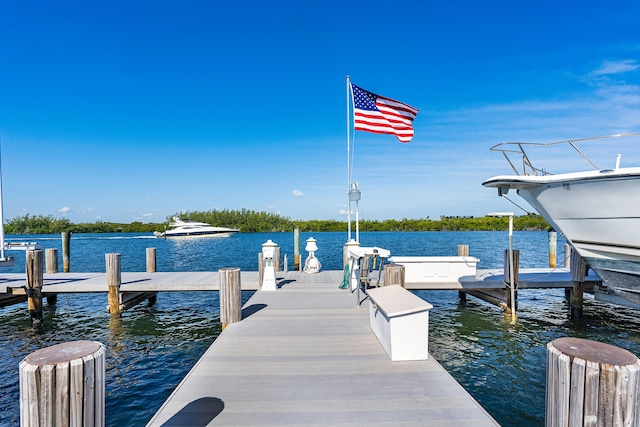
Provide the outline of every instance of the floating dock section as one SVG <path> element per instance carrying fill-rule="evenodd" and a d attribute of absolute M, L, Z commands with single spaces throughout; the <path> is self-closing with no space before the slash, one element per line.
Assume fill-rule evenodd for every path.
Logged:
<path fill-rule="evenodd" d="M 444 369 L 432 356 L 425 360 L 392 362 L 370 327 L 368 302 L 357 308 L 355 295 L 347 289 L 339 289 L 335 272 L 322 272 L 312 275 L 297 275 L 296 279 L 280 280 L 276 291 L 257 291 L 243 308 L 243 321 L 229 324 L 150 421 L 149 426 L 216 425 L 224 426 L 255 425 L 378 425 L 497 426 L 496 422 Z"/>

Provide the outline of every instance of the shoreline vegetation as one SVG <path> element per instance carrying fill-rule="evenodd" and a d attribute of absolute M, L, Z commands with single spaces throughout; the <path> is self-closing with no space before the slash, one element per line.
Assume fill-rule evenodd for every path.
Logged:
<path fill-rule="evenodd" d="M 224 209 L 204 212 L 188 211 L 172 215 L 163 223 L 151 223 L 133 222 L 128 224 L 99 221 L 92 223 L 73 223 L 66 218 L 56 218 L 52 216 L 34 215 L 27 214 L 8 220 L 4 226 L 5 234 L 55 234 L 63 232 L 81 233 L 146 232 L 162 231 L 167 229 L 172 216 L 176 216 L 221 227 L 238 228 L 242 232 L 291 232 L 297 227 L 303 232 L 328 232 L 343 231 L 347 229 L 347 222 L 335 220 L 311 220 L 303 221 L 295 220 L 276 214 L 263 211 L 241 210 L 228 210 Z M 429 231 L 502 231 L 508 229 L 508 217 L 460 217 L 442 216 L 436 220 L 428 218 L 416 219 L 359 220 L 359 232 L 382 231 L 402 232 Z M 539 215 L 514 216 L 514 231 L 530 231 L 551 230 L 550 225 Z M 355 229 L 355 222 L 352 221 L 352 228 Z"/>

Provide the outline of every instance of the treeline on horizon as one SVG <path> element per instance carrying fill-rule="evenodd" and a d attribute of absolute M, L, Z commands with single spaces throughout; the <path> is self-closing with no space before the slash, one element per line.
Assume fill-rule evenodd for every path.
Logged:
<path fill-rule="evenodd" d="M 74 233 L 150 232 L 166 230 L 173 216 L 222 227 L 237 228 L 242 232 L 290 232 L 297 227 L 303 232 L 322 232 L 343 231 L 347 229 L 347 222 L 334 220 L 313 220 L 303 221 L 295 220 L 273 213 L 249 210 L 228 210 L 224 209 L 204 212 L 188 211 L 170 216 L 164 223 L 151 223 L 133 222 L 128 224 L 99 221 L 92 223 L 73 223 L 66 218 L 56 218 L 52 216 L 34 215 L 27 214 L 8 220 L 4 227 L 6 234 L 54 234 L 67 231 Z M 508 226 L 508 217 L 459 217 L 441 216 L 437 221 L 427 217 L 422 219 L 382 220 L 359 219 L 359 228 L 360 232 L 375 231 L 492 231 L 506 230 Z M 525 231 L 532 230 L 551 230 L 549 225 L 540 215 L 524 215 L 514 217 L 514 230 Z M 356 224 L 352 221 L 352 230 Z"/>

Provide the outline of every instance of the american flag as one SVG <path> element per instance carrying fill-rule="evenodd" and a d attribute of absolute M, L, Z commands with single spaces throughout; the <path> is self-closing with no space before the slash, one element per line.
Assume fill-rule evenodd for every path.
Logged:
<path fill-rule="evenodd" d="M 393 134 L 403 143 L 411 141 L 414 134 L 413 125 L 413 121 L 419 110 L 401 102 L 369 92 L 355 85 L 351 84 L 353 97 L 354 111 L 354 130 L 359 130 L 384 134 Z"/>

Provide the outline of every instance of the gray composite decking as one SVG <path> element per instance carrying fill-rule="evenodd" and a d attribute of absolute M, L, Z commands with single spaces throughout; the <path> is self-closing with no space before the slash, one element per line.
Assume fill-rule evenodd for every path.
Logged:
<path fill-rule="evenodd" d="M 121 272 L 121 292 L 190 291 L 219 291 L 219 271 L 210 272 Z M 44 274 L 42 293 L 67 293 L 108 292 L 107 275 L 103 272 L 70 272 L 64 273 Z M 474 279 L 457 282 L 435 283 L 406 283 L 405 288 L 412 290 L 455 290 L 484 288 L 491 289 L 504 289 L 503 270 L 478 270 Z M 565 288 L 574 286 L 568 269 L 559 268 L 555 269 L 536 268 L 538 269 L 520 269 L 518 289 L 533 288 Z M 325 270 L 317 274 L 307 274 L 297 271 L 277 272 L 278 281 L 301 283 L 327 282 L 340 283 L 343 278 L 343 272 L 339 270 Z M 25 295 L 26 273 L 0 273 L 0 296 L 4 294 Z M 259 276 L 257 271 L 241 271 L 241 285 L 243 290 L 257 290 L 259 286 Z M 589 280 L 597 280 L 590 275 Z"/>
<path fill-rule="evenodd" d="M 355 293 L 337 287 L 343 278 L 339 274 L 300 275 L 280 281 L 278 291 L 257 291 L 243 308 L 243 320 L 228 326 L 215 341 L 149 422 L 148 426 L 220 426 L 271 425 L 334 426 L 338 425 L 439 426 L 496 426 L 496 422 L 431 356 L 426 361 L 392 362 L 370 328 L 368 302 L 357 308 Z"/>

